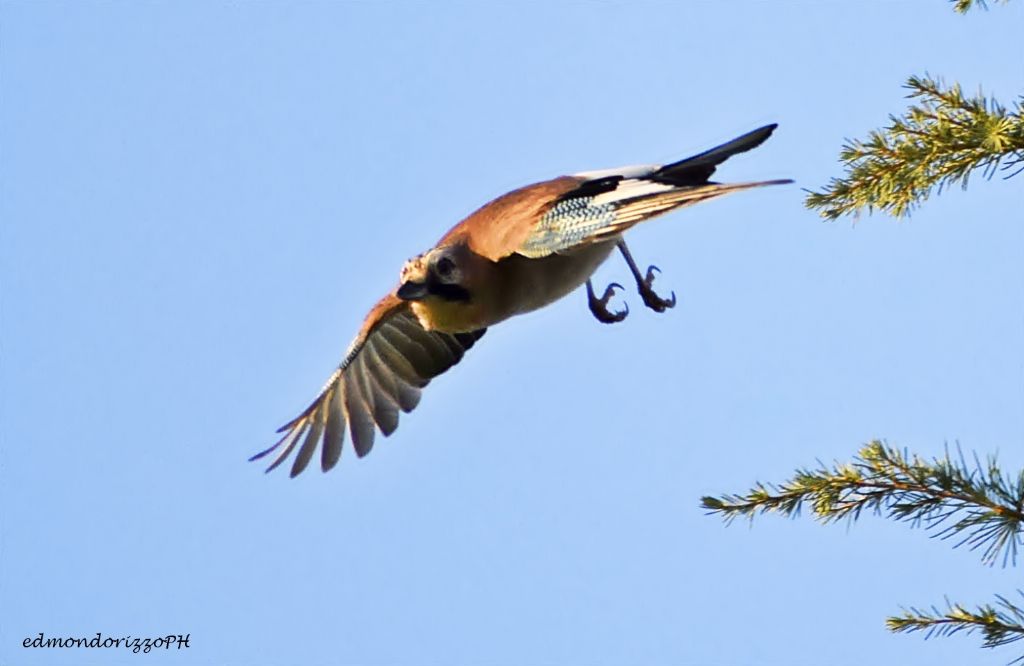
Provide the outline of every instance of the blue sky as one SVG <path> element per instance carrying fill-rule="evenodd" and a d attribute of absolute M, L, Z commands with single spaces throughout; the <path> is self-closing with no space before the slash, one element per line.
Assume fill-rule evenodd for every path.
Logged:
<path fill-rule="evenodd" d="M 1020 586 L 1020 571 L 982 568 L 976 555 L 871 516 L 849 529 L 772 518 L 727 528 L 699 508 L 699 497 L 783 478 L 797 467 L 850 456 L 871 437 L 935 456 L 949 443 L 1000 456 L 1010 470 L 1024 465 L 1024 227 L 1020 223 L 1020 181 L 975 180 L 968 192 L 949 191 L 903 223 L 877 216 L 826 224 L 803 208 L 801 188 L 816 188 L 840 172 L 836 159 L 843 137 L 860 136 L 903 107 L 901 82 L 927 70 L 1011 101 L 1021 90 L 1020 34 L 1024 3 L 958 17 L 944 1 L 666 3 L 0 2 L 0 439 L 0 572 L 0 662 L 14 664 L 665 664 L 1003 664 L 1017 653 L 979 651 L 976 639 L 924 640 L 887 634 L 882 620 L 903 606 L 985 601 Z M 361 461 L 348 448 L 333 473 L 267 474 L 246 460 L 307 402 L 335 366 L 368 308 L 396 282 L 400 266 L 477 206 L 513 187 L 568 172 L 677 159 L 769 122 L 781 124 L 773 139 L 721 168 L 720 180 L 794 178 L 797 185 L 744 193 L 661 218 L 629 234 L 637 261 L 661 266 L 660 289 L 675 289 L 680 305 L 658 316 L 628 293 L 632 316 L 613 328 L 593 321 L 582 293 L 493 329 L 458 367 L 432 384 L 418 410 Z M 94 636 L 191 634 L 190 650 L 144 656 L 99 650 L 26 650 L 20 643 L 38 634 Z M 616 256 L 598 272 L 598 282 L 629 279 Z"/>

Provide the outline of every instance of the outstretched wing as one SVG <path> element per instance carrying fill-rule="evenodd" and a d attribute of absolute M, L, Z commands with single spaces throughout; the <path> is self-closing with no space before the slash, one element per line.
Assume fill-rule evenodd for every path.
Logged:
<path fill-rule="evenodd" d="M 476 254 L 496 262 L 513 254 L 536 258 L 568 250 L 576 246 L 610 239 L 641 221 L 673 209 L 749 188 L 793 182 L 787 179 L 729 185 L 709 182 L 717 166 L 733 155 L 752 149 L 766 140 L 777 126 L 772 123 L 705 152 L 668 165 L 647 165 L 588 172 L 556 178 L 519 188 L 489 202 L 456 225 L 439 241 L 438 246 L 465 242 Z"/>
<path fill-rule="evenodd" d="M 756 147 L 769 137 L 777 125 L 768 125 L 701 154 L 667 165 L 646 165 L 577 174 L 578 186 L 559 195 L 541 215 L 515 252 L 531 258 L 538 258 L 586 244 L 611 239 L 641 221 L 683 206 L 690 205 L 737 191 L 762 186 L 792 182 L 787 180 L 778 180 L 733 184 L 712 183 L 708 180 L 717 166 L 733 155 Z"/>
<path fill-rule="evenodd" d="M 405 302 L 390 293 L 373 308 L 342 362 L 315 399 L 301 414 L 278 430 L 283 436 L 274 445 L 249 459 L 256 460 L 278 451 L 267 471 L 276 468 L 298 447 L 290 472 L 292 478 L 305 469 L 315 453 L 317 446 L 321 444 L 321 467 L 325 472 L 335 466 L 340 457 L 346 429 L 350 431 L 356 455 L 362 458 L 372 447 L 377 427 L 387 437 L 398 427 L 399 411 L 410 412 L 418 404 L 422 390 L 430 380 L 456 364 L 484 333 L 486 329 L 454 334 L 424 330 Z"/>

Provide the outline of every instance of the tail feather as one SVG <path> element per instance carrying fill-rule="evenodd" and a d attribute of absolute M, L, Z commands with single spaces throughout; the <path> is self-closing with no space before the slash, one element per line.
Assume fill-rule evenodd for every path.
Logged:
<path fill-rule="evenodd" d="M 699 154 L 661 167 L 649 176 L 650 180 L 676 185 L 697 185 L 705 183 L 714 172 L 717 166 L 732 156 L 755 148 L 768 139 L 776 128 L 778 124 L 770 124 L 754 130 L 714 148 Z"/>
<path fill-rule="evenodd" d="M 739 191 L 766 186 L 788 184 L 794 181 L 787 179 L 726 184 L 708 183 L 701 186 L 686 186 L 652 195 L 643 196 L 616 202 L 614 220 L 594 236 L 594 241 L 620 234 L 642 221 L 678 208 L 692 205 Z"/>

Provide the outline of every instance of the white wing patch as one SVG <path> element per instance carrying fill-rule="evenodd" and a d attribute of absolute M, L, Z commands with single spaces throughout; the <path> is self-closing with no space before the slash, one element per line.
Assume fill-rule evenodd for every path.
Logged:
<path fill-rule="evenodd" d="M 646 180 L 629 178 L 620 181 L 614 190 L 600 194 L 592 198 L 590 205 L 595 206 L 648 196 L 677 189 L 673 185 Z"/>
<path fill-rule="evenodd" d="M 650 174 L 662 166 L 648 164 L 646 165 L 636 165 L 577 173 L 572 176 L 590 180 L 594 180 L 614 176 L 621 176 L 625 178 L 641 178 Z"/>

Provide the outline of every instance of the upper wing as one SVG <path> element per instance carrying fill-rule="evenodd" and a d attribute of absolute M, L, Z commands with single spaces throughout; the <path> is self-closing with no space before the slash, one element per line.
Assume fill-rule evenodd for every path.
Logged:
<path fill-rule="evenodd" d="M 514 190 L 491 201 L 456 225 L 437 243 L 439 247 L 459 242 L 467 244 L 474 253 L 495 262 L 516 252 L 533 232 L 538 222 L 561 197 L 576 189 L 587 180 L 582 177 L 565 176 L 530 185 Z"/>
<path fill-rule="evenodd" d="M 484 333 L 486 329 L 455 334 L 424 330 L 405 302 L 390 293 L 373 308 L 342 362 L 313 402 L 297 417 L 277 430 L 285 433 L 274 445 L 249 459 L 256 460 L 280 449 L 267 471 L 277 468 L 299 446 L 290 473 L 293 477 L 304 470 L 321 442 L 321 466 L 324 471 L 331 469 L 340 457 L 347 424 L 357 456 L 363 457 L 372 447 L 377 426 L 386 437 L 398 427 L 399 410 L 409 413 L 419 402 L 421 390 L 430 380 L 456 364 Z"/>
<path fill-rule="evenodd" d="M 768 138 L 776 126 L 770 125 L 744 135 L 701 154 L 667 165 L 650 165 L 583 173 L 574 176 L 581 181 L 577 186 L 554 199 L 538 218 L 515 252 L 531 258 L 538 258 L 585 244 L 611 239 L 641 221 L 676 208 L 693 204 L 740 190 L 792 181 L 778 180 L 736 184 L 721 184 L 708 181 L 718 165 L 733 155 L 754 148 Z"/>
<path fill-rule="evenodd" d="M 733 155 L 752 149 L 766 140 L 777 126 L 773 124 L 755 130 L 710 150 L 668 165 L 649 165 L 587 172 L 553 179 L 514 190 L 488 203 L 455 226 L 439 241 L 438 246 L 460 242 L 466 243 L 478 255 L 495 262 L 514 253 L 536 258 L 567 250 L 578 245 L 610 239 L 641 221 L 670 210 L 752 187 L 792 182 L 783 180 L 727 185 L 708 182 L 717 166 Z"/>
<path fill-rule="evenodd" d="M 530 258 L 539 258 L 566 251 L 579 246 L 612 239 L 642 221 L 677 208 L 698 203 L 737 191 L 770 185 L 791 183 L 791 179 L 732 184 L 707 183 L 702 185 L 671 185 L 644 178 L 627 178 L 616 176 L 616 182 L 609 184 L 610 178 L 584 183 L 579 194 L 574 193 L 557 201 L 540 219 L 533 231 L 515 252 Z M 595 189 L 588 189 L 592 182 Z"/>

